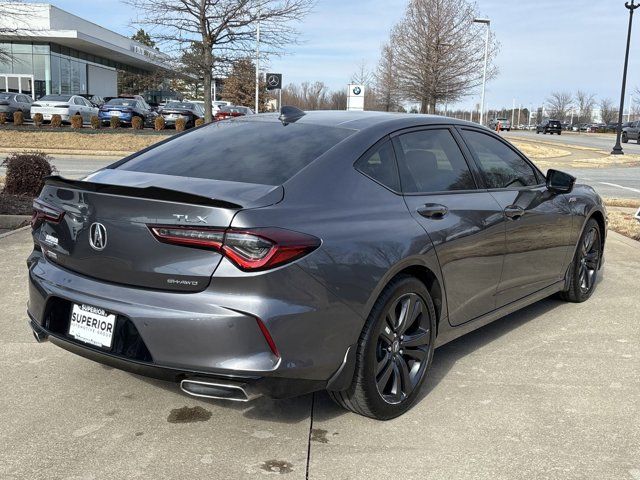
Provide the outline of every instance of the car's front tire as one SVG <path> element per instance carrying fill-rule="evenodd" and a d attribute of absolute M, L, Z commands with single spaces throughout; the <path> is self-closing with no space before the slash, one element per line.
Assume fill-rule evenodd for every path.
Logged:
<path fill-rule="evenodd" d="M 572 263 L 569 268 L 567 289 L 560 294 L 562 299 L 572 302 L 578 303 L 583 302 L 591 296 L 595 288 L 602 252 L 602 234 L 598 223 L 594 218 L 590 218 L 587 223 L 581 236 L 576 249 Z"/>
<path fill-rule="evenodd" d="M 387 285 L 376 302 L 361 333 L 357 348 L 355 374 L 351 385 L 347 390 L 339 392 L 329 392 L 332 399 L 341 406 L 358 414 L 381 420 L 392 419 L 406 412 L 416 401 L 420 388 L 429 370 L 433 356 L 435 340 L 435 309 L 430 295 L 424 284 L 413 276 L 400 275 Z"/>
<path fill-rule="evenodd" d="M 629 140 L 626 134 L 626 133 L 623 132 L 621 136 L 621 142 L 624 143 L 628 143 L 628 139 Z"/>

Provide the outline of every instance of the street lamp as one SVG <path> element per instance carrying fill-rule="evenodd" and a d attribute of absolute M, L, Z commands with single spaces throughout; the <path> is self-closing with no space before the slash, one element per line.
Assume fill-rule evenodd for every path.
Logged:
<path fill-rule="evenodd" d="M 635 0 L 631 0 L 631 2 L 626 2 L 625 6 L 629 11 L 629 17 L 628 32 L 624 66 L 621 93 L 621 97 L 617 130 L 616 143 L 611 153 L 615 155 L 620 155 L 624 153 L 621 144 L 622 123 L 623 117 L 624 102 L 625 98 L 626 82 L 630 45 L 630 41 L 632 29 L 633 13 L 640 5 L 640 4 L 634 4 Z"/>
<path fill-rule="evenodd" d="M 484 110 L 485 104 L 486 75 L 487 73 L 488 52 L 489 46 L 490 21 L 490 19 L 476 18 L 472 22 L 486 25 L 487 29 L 486 28 L 485 51 L 484 58 L 483 79 L 481 99 L 480 125 L 483 125 Z"/>

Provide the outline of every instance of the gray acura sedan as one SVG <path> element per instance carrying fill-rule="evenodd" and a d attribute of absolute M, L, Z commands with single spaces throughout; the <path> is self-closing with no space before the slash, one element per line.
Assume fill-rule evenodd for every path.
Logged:
<path fill-rule="evenodd" d="M 550 169 L 545 175 L 510 143 L 477 124 L 434 116 L 357 112 L 305 112 L 286 106 L 281 113 L 249 116 L 209 124 L 152 146 L 78 181 L 51 176 L 34 204 L 33 227 L 34 249 L 28 260 L 30 287 L 28 314 L 35 337 L 99 362 L 132 372 L 179 382 L 183 391 L 196 396 L 243 401 L 262 395 L 280 398 L 326 389 L 339 405 L 363 415 L 385 420 L 400 415 L 414 403 L 428 374 L 436 347 L 554 293 L 571 302 L 581 302 L 591 297 L 602 262 L 607 229 L 606 212 L 599 195 L 567 174 Z"/>

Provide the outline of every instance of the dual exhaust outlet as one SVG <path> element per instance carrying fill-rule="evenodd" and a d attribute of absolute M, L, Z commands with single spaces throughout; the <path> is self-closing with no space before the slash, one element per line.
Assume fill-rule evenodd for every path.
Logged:
<path fill-rule="evenodd" d="M 246 384 L 237 383 L 229 381 L 219 380 L 214 381 L 195 379 L 185 379 L 180 382 L 181 390 L 189 395 L 197 397 L 226 400 L 242 402 L 248 402 L 260 396 L 259 394 L 248 392 Z"/>

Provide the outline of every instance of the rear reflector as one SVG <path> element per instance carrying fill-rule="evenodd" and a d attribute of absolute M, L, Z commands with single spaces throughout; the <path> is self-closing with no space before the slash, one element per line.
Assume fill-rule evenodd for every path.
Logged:
<path fill-rule="evenodd" d="M 245 271 L 254 271 L 267 270 L 291 262 L 304 256 L 316 249 L 321 243 L 318 238 L 305 234 L 278 228 L 262 228 L 246 230 L 226 229 L 228 230 L 169 226 L 149 226 L 150 230 L 159 241 L 171 244 L 203 248 L 209 248 L 219 251 L 239 268 Z"/>

